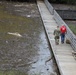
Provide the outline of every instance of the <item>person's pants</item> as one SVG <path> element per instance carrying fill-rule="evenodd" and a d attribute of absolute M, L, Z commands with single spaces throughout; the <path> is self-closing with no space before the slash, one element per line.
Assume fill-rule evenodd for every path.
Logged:
<path fill-rule="evenodd" d="M 65 33 L 62 33 L 61 36 L 61 43 L 64 43 L 65 37 Z"/>
<path fill-rule="evenodd" d="M 59 36 L 55 36 L 55 41 L 56 45 L 59 44 Z"/>

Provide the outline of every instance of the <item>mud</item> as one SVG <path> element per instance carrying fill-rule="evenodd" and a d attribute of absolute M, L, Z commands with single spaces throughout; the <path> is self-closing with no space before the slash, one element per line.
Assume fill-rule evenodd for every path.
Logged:
<path fill-rule="evenodd" d="M 45 61 L 51 57 L 52 57 L 52 54 L 50 50 L 51 50 L 47 41 L 47 40 L 43 26 L 43 25 L 38 9 L 36 4 L 32 3 L 21 3 L 17 2 L 17 3 L 12 2 L 14 3 L 6 2 L 0 2 L 0 74 L 3 75 L 58 75 L 57 67 L 54 60 L 53 59 L 48 62 L 45 65 Z M 17 36 L 19 33 L 21 36 L 22 37 Z M 8 34 L 8 33 L 12 33 L 13 35 Z"/>

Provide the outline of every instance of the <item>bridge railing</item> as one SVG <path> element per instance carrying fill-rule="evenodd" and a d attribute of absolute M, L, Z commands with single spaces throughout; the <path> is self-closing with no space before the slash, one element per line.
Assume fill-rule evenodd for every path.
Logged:
<path fill-rule="evenodd" d="M 50 3 L 46 0 L 44 0 L 47 7 L 48 9 L 49 7 L 48 11 L 49 10 L 53 16 L 54 12 L 54 9 Z"/>
<path fill-rule="evenodd" d="M 68 26 L 62 19 L 59 15 L 54 9 L 50 3 L 49 4 L 48 0 L 44 0 L 46 5 L 50 12 L 54 17 L 54 18 L 59 26 L 64 25 L 67 27 L 67 32 L 66 37 L 70 40 L 72 48 L 76 51 L 76 37 L 73 33 Z"/>

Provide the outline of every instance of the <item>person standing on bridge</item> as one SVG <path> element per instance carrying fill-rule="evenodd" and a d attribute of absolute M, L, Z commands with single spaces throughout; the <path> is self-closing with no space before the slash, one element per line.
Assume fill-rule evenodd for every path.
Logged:
<path fill-rule="evenodd" d="M 63 25 L 60 27 L 61 37 L 61 43 L 63 44 L 65 40 L 65 35 L 67 31 L 66 28 L 67 27 Z"/>
<path fill-rule="evenodd" d="M 55 43 L 57 46 L 59 43 L 60 33 L 60 29 L 58 25 L 56 29 L 55 28 L 53 35 L 54 33 Z"/>

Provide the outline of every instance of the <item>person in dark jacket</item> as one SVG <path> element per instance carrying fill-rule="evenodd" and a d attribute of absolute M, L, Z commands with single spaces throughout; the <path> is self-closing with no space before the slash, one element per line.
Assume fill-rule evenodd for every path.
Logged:
<path fill-rule="evenodd" d="M 56 29 L 55 28 L 53 35 L 54 33 L 55 43 L 57 46 L 59 43 L 60 33 L 60 29 L 58 25 Z"/>

